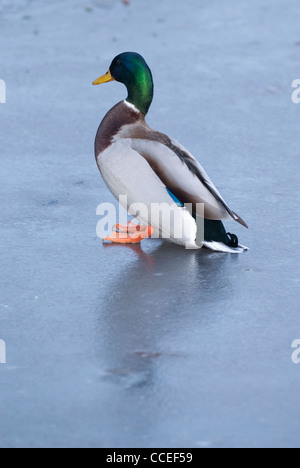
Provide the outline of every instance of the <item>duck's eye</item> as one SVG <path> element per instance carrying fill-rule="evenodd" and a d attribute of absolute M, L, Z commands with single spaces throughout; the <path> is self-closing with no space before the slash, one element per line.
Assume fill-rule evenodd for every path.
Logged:
<path fill-rule="evenodd" d="M 121 64 L 121 63 L 118 59 L 116 62 L 116 66 L 120 66 Z"/>

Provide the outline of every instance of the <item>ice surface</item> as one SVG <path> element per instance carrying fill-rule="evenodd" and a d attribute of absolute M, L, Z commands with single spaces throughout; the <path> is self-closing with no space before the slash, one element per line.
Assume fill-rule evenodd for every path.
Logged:
<path fill-rule="evenodd" d="M 0 1 L 1 78 L 7 85 L 7 104 L 0 104 L 1 198 L 1 271 L 0 338 L 6 342 L 7 364 L 0 364 L 0 447 L 254 447 L 300 447 L 300 367 L 292 363 L 292 342 L 300 337 L 299 298 L 299 190 L 300 106 L 291 103 L 292 81 L 300 77 L 300 8 L 297 0 L 226 0 L 132 0 L 127 6 L 121 1 L 82 0 L 41 2 L 34 0 Z M 180 141 L 198 158 L 230 205 L 250 226 L 249 232 L 236 224 L 227 225 L 251 251 L 239 256 L 188 251 L 154 241 L 144 241 L 142 248 L 103 246 L 96 236 L 96 208 L 99 203 L 113 201 L 96 168 L 92 146 L 99 122 L 109 108 L 125 96 L 125 89 L 117 83 L 93 88 L 91 82 L 106 71 L 115 54 L 133 49 L 144 55 L 153 70 L 156 92 L 148 123 Z"/>

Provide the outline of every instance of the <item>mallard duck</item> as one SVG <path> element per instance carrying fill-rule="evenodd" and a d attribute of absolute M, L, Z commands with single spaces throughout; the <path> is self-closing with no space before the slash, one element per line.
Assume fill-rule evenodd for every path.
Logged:
<path fill-rule="evenodd" d="M 195 157 L 178 142 L 164 134 L 153 130 L 147 124 L 145 120 L 153 99 L 154 87 L 151 70 L 142 56 L 133 52 L 126 52 L 115 57 L 107 73 L 93 82 L 93 86 L 114 81 L 124 83 L 128 92 L 128 97 L 110 110 L 101 123 L 96 136 L 95 145 L 95 155 L 98 167 L 106 184 L 117 200 L 126 195 L 123 205 L 141 224 L 130 223 L 124 226 L 117 225 L 114 232 L 104 240 L 120 243 L 129 243 L 138 242 L 147 237 L 167 237 L 171 242 L 190 248 L 205 247 L 215 251 L 238 253 L 248 249 L 239 244 L 237 236 L 226 232 L 222 220 L 233 220 L 248 228 L 246 223 L 235 212 L 230 209 L 213 183 Z M 162 225 L 161 217 L 154 212 L 162 206 L 172 207 L 174 217 L 167 228 Z M 204 220 L 204 240 L 197 242 L 198 219 Z M 147 210 L 136 209 L 137 203 L 142 204 Z M 178 231 L 178 225 L 184 228 Z"/>

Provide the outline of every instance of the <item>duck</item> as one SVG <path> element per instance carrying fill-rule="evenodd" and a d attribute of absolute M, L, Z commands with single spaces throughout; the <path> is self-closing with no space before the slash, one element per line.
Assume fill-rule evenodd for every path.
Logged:
<path fill-rule="evenodd" d="M 232 220 L 247 228 L 246 222 L 230 208 L 197 159 L 181 144 L 166 134 L 153 130 L 145 121 L 154 97 L 154 84 L 152 72 L 144 58 L 136 52 L 124 52 L 114 58 L 107 73 L 94 81 L 93 86 L 115 81 L 126 85 L 128 97 L 114 106 L 104 117 L 98 129 L 95 140 L 95 156 L 97 165 L 105 183 L 113 195 L 135 220 L 124 225 L 116 224 L 111 235 L 103 238 L 104 242 L 123 244 L 139 243 L 146 238 L 162 238 L 189 249 L 198 249 L 205 248 L 215 252 L 234 253 L 244 253 L 248 248 L 240 244 L 237 236 L 226 231 L 223 221 Z"/>

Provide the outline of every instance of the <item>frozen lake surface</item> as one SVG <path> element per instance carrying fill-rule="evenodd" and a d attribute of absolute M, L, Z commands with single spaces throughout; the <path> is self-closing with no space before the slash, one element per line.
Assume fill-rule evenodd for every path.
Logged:
<path fill-rule="evenodd" d="M 122 1 L 86 0 L 39 2 L 34 0 L 2 1 L 0 7 L 1 77 L 7 84 L 7 104 L 0 104 L 1 192 L 1 264 L 0 339 L 6 342 L 6 364 L 0 364 L 0 447 L 300 447 L 300 365 L 293 364 L 291 343 L 300 338 L 299 203 L 300 106 L 291 103 L 292 81 L 300 77 L 300 10 L 298 0 L 219 1 L 215 0 L 133 0 L 126 6 Z M 103 246 L 96 234 L 96 208 L 100 202 L 114 202 L 94 162 L 93 143 L 98 124 L 109 108 L 125 96 L 125 89 L 117 83 L 95 88 L 90 83 L 107 70 L 113 56 L 128 49 L 143 53 L 153 71 L 156 88 L 155 100 L 148 119 L 149 124 L 182 142 L 200 161 L 232 208 L 249 223 L 249 231 L 231 223 L 227 225 L 251 251 L 239 256 L 186 250 L 147 239 L 141 247 Z"/>

